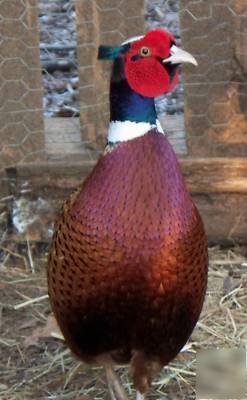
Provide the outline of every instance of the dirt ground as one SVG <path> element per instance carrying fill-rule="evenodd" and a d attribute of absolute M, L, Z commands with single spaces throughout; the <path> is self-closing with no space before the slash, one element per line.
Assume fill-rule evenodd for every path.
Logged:
<path fill-rule="evenodd" d="M 81 363 L 73 357 L 59 336 L 59 332 L 52 316 L 47 296 L 46 269 L 47 246 L 43 245 L 33 245 L 29 242 L 16 245 L 8 243 L 1 247 L 0 284 L 0 400 L 34 400 L 57 399 L 72 400 L 109 399 L 103 369 L 90 367 Z M 247 344 L 247 253 L 245 248 L 223 249 L 216 247 L 210 249 L 210 264 L 207 296 L 201 317 L 184 352 L 179 355 L 175 360 L 162 370 L 161 374 L 156 378 L 148 399 L 175 399 L 195 399 L 196 371 L 196 352 L 201 349 L 210 348 L 240 347 Z M 117 370 L 126 389 L 133 399 L 134 395 L 128 369 L 120 366 Z"/>

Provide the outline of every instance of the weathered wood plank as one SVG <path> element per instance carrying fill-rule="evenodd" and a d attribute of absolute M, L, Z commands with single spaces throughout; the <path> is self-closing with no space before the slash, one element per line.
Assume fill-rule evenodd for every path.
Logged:
<path fill-rule="evenodd" d="M 79 118 L 62 118 L 45 118 L 44 120 L 45 126 L 46 144 L 53 143 L 81 143 L 80 134 L 80 125 Z"/>
<path fill-rule="evenodd" d="M 191 193 L 219 193 L 226 192 L 247 193 L 247 159 L 243 158 L 200 158 L 196 159 L 180 158 L 180 162 L 182 169 L 188 188 Z M 17 167 L 16 172 L 17 183 L 23 182 L 29 180 L 37 188 L 47 186 L 55 189 L 57 187 L 72 188 L 79 184 L 82 178 L 88 174 L 95 164 L 96 160 L 81 161 L 55 162 L 45 162 L 34 165 L 32 164 L 22 164 Z"/>
<path fill-rule="evenodd" d="M 230 192 L 226 192 L 224 193 L 193 193 L 192 196 L 194 201 L 198 208 L 203 220 L 209 241 L 215 243 L 225 243 L 229 244 L 240 243 L 247 243 L 247 192 L 246 194 Z"/>
<path fill-rule="evenodd" d="M 235 241 L 239 243 L 247 243 L 247 160 L 243 158 L 232 158 L 190 159 L 182 158 L 180 161 L 187 185 L 203 218 L 210 242 L 218 242 L 231 243 Z M 39 227 L 46 225 L 51 229 L 57 211 L 73 189 L 82 183 L 95 164 L 97 160 L 62 163 L 58 162 L 41 163 L 37 165 L 30 164 L 20 165 L 16 168 L 7 170 L 13 194 L 19 196 L 24 196 L 29 202 L 39 198 L 45 199 L 50 207 L 45 219 L 41 214 L 39 222 L 30 228 L 29 233 L 30 240 L 50 241 L 50 237 L 45 236 L 46 229 Z M 15 237 L 19 240 L 26 236 L 20 235 Z"/>
<path fill-rule="evenodd" d="M 87 151 L 81 139 L 79 118 L 62 118 L 47 118 L 44 120 L 45 128 L 45 147 L 48 154 L 52 156 L 59 155 L 66 155 L 83 154 Z M 176 153 L 180 155 L 184 155 L 187 153 L 183 115 L 166 116 L 160 115 L 160 121 L 164 129 L 167 133 L 169 140 L 174 148 Z M 106 136 L 107 127 L 105 129 L 105 134 Z"/>
<path fill-rule="evenodd" d="M 185 136 L 184 129 L 184 116 L 183 114 L 169 115 L 165 115 L 161 114 L 159 117 L 159 119 L 161 123 L 165 130 L 172 133 L 173 132 L 183 132 L 183 137 Z"/>
<path fill-rule="evenodd" d="M 186 182 L 189 189 L 192 193 L 219 193 L 226 192 L 247 193 L 247 160 L 244 158 L 191 158 L 189 159 L 181 159 L 181 163 Z"/>
<path fill-rule="evenodd" d="M 80 132 L 80 125 L 79 118 L 47 118 L 44 120 L 45 128 L 45 147 L 48 155 L 61 154 L 71 154 L 83 152 L 83 145 L 81 141 Z"/>

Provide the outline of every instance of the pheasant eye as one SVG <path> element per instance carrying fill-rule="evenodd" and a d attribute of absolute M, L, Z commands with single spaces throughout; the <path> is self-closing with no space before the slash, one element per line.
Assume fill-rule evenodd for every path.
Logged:
<path fill-rule="evenodd" d="M 144 46 L 140 48 L 140 55 L 143 57 L 147 57 L 151 55 L 151 51 L 150 48 L 149 48 L 145 46 Z"/>

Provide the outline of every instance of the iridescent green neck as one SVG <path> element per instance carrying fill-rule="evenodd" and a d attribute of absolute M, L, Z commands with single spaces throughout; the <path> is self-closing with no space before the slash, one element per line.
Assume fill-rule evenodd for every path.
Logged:
<path fill-rule="evenodd" d="M 110 121 L 121 121 L 142 122 L 146 122 L 152 124 L 156 124 L 157 115 L 156 113 L 154 99 L 141 96 L 141 95 L 133 91 L 130 87 L 126 79 L 124 72 L 124 62 L 121 58 L 117 58 L 114 62 L 111 80 L 110 97 Z"/>

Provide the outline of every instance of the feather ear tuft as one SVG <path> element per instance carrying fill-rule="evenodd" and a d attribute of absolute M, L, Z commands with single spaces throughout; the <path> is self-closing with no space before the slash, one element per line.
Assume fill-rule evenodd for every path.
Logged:
<path fill-rule="evenodd" d="M 128 45 L 126 45 L 118 47 L 104 45 L 100 45 L 98 51 L 98 59 L 101 60 L 114 60 L 119 57 L 120 54 L 123 54 L 128 51 L 130 46 Z"/>

